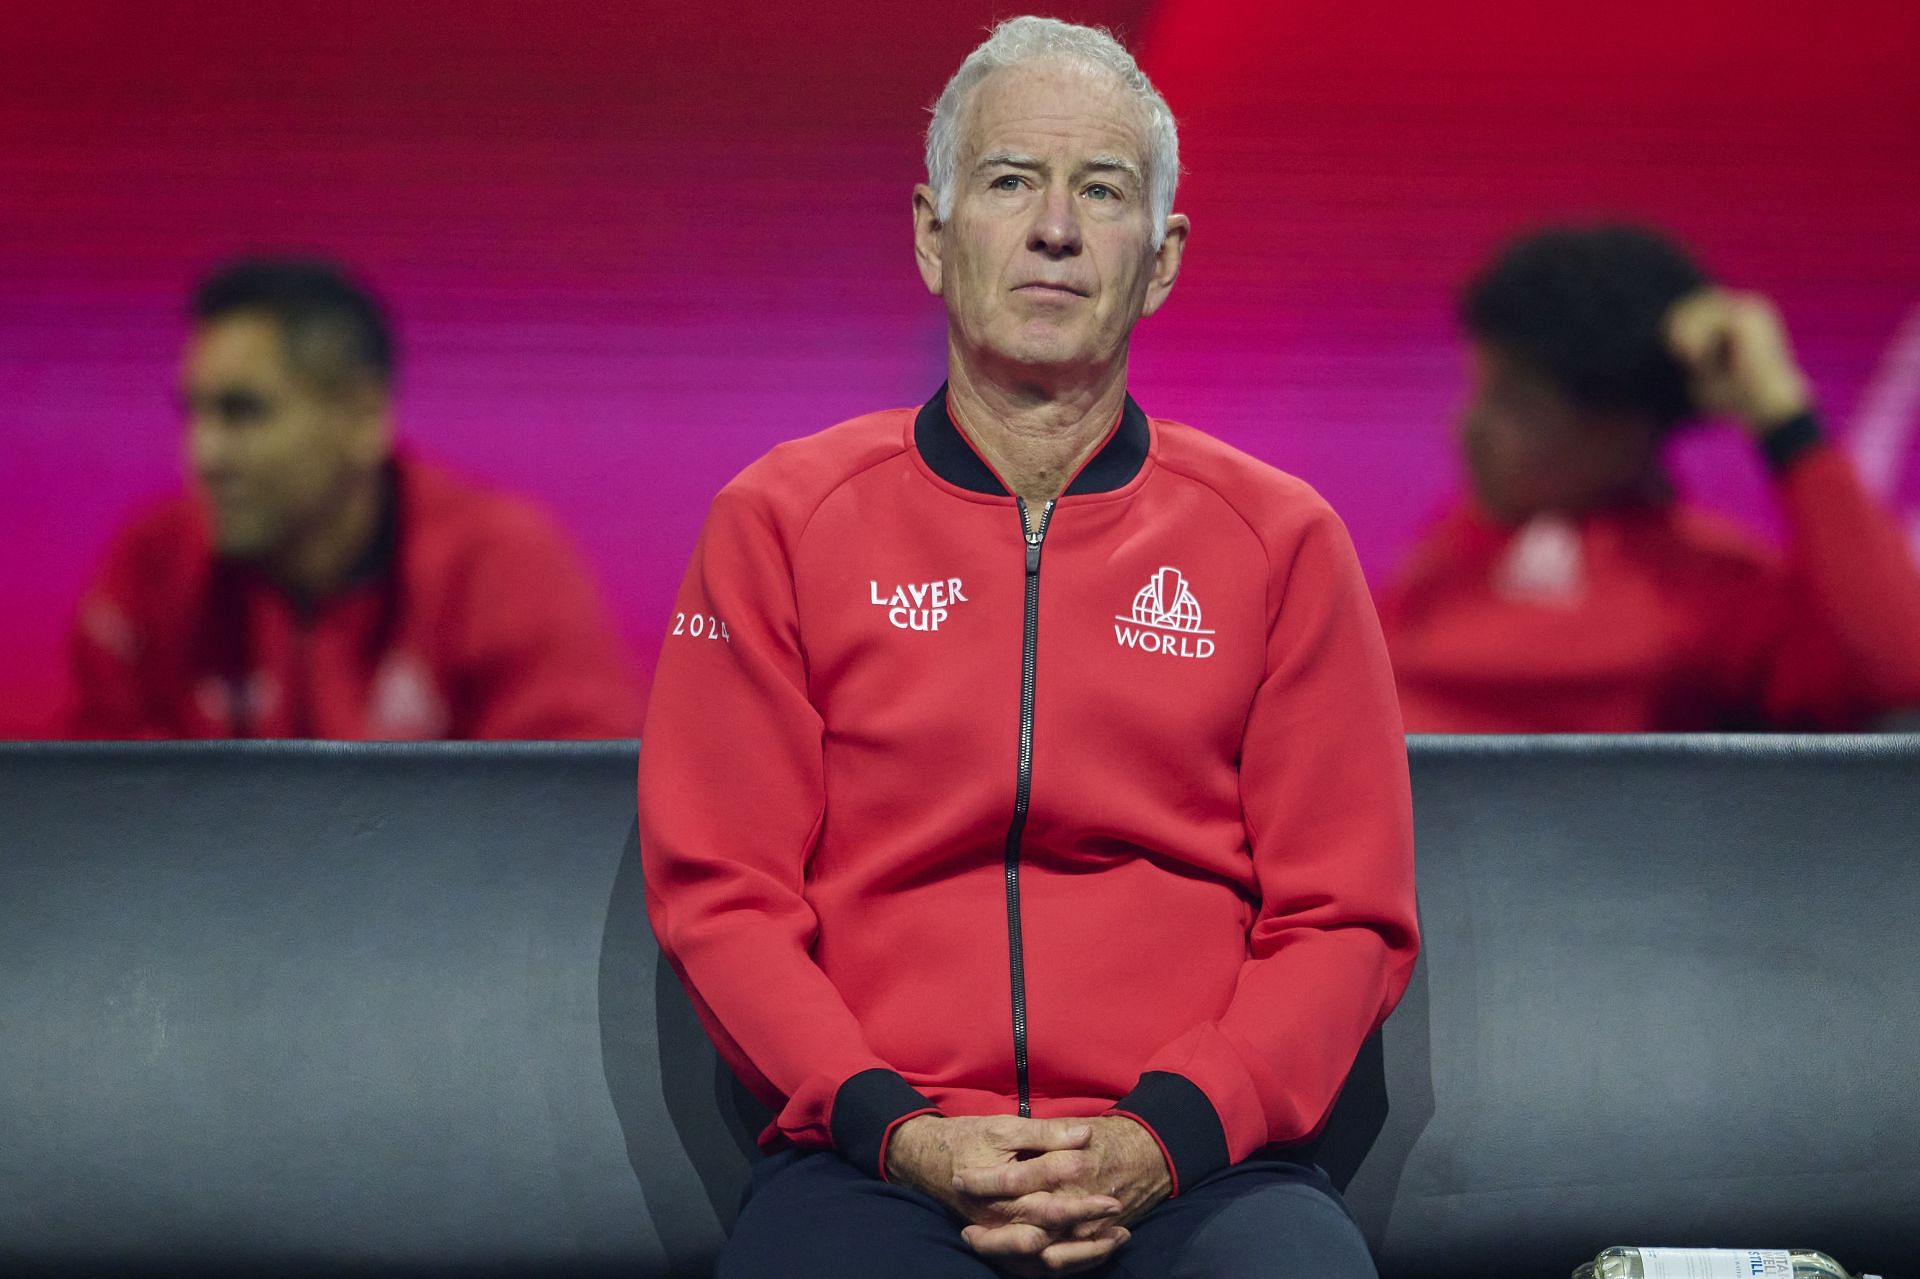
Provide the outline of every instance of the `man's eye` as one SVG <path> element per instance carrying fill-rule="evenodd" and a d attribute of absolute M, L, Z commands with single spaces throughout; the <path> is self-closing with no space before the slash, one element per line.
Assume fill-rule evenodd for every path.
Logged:
<path fill-rule="evenodd" d="M 1008 174 L 995 179 L 992 184 L 993 189 L 1010 191 L 1018 188 L 1021 184 L 1021 179 L 1016 175 Z"/>
<path fill-rule="evenodd" d="M 1116 197 L 1118 193 L 1112 188 L 1105 184 L 1096 183 L 1090 186 L 1086 190 L 1087 197 L 1102 200 L 1106 200 Z"/>
<path fill-rule="evenodd" d="M 248 392 L 226 392 L 213 397 L 210 407 L 215 415 L 232 424 L 239 425 L 256 423 L 270 416 L 272 406 L 262 397 Z"/>

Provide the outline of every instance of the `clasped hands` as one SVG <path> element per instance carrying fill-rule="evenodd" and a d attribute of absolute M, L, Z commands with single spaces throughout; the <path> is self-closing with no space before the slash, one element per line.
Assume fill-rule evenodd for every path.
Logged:
<path fill-rule="evenodd" d="M 945 1117 L 928 1115 L 908 1120 L 893 1133 L 887 1152 L 887 1179 L 928 1193 L 969 1223 L 961 1232 L 969 1245 L 1003 1271 L 1018 1276 L 1069 1274 L 1101 1264 L 1130 1237 L 1127 1225 L 1168 1195 L 1172 1181 L 1159 1145 L 1141 1124 L 1122 1116 L 1037 1120 L 1013 1116 Z"/>

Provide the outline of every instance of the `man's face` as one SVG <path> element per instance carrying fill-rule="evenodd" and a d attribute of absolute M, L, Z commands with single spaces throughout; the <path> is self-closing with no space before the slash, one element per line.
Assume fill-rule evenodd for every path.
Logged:
<path fill-rule="evenodd" d="M 188 420 L 186 445 L 189 463 L 207 504 L 218 550 L 227 556 L 252 559 L 272 556 L 336 518 L 354 482 L 385 455 L 384 405 L 378 397 L 363 390 L 330 390 L 295 369 L 289 360 L 280 322 L 266 314 L 236 313 L 199 326 L 189 338 L 183 363 L 182 395 Z"/>
<path fill-rule="evenodd" d="M 1476 499 L 1494 517 L 1514 522 L 1542 512 L 1578 513 L 1627 496 L 1645 479 L 1657 453 L 1661 433 L 1651 420 L 1585 408 L 1543 374 L 1496 345 L 1474 340 L 1468 345 L 1468 393 L 1458 419 L 1458 436 Z"/>
<path fill-rule="evenodd" d="M 1187 227 L 1183 217 L 1170 218 L 1166 241 L 1156 253 L 1145 185 L 1148 144 L 1143 110 L 1116 78 L 1072 64 L 1048 59 L 994 71 L 976 86 L 962 110 L 952 216 L 939 222 L 929 188 L 916 189 L 916 252 L 928 288 L 946 301 L 952 339 L 967 359 L 1001 366 L 1017 378 L 1021 371 L 1099 369 L 1123 359 L 1133 324 L 1160 305 L 1173 283 Z"/>

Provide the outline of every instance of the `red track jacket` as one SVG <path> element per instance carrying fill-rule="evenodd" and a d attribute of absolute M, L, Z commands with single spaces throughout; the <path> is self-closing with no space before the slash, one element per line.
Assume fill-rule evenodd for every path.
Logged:
<path fill-rule="evenodd" d="M 725 487 L 712 506 L 662 650 L 644 734 L 638 791 L 652 926 L 726 1058 L 779 1113 L 764 1140 L 835 1148 L 880 1175 L 892 1129 L 916 1113 L 1130 1114 L 1163 1145 L 1178 1188 L 1269 1143 L 1305 1139 L 1322 1124 L 1360 1045 L 1400 997 L 1417 951 L 1405 750 L 1384 646 L 1343 526 L 1308 487 L 1175 422 L 1147 419 L 1134 404 L 1029 538 L 1018 505 L 948 418 L 944 392 L 922 409 L 876 413 L 776 449 Z"/>
<path fill-rule="evenodd" d="M 622 737 L 634 735 L 640 714 L 637 684 L 583 566 L 547 518 L 524 502 L 474 488 L 423 462 L 403 457 L 393 465 L 391 497 L 380 537 L 353 585 L 304 611 L 257 570 L 215 558 L 202 506 L 192 497 L 173 498 L 121 532 L 82 604 L 72 643 L 71 735 L 110 738 L 316 737 L 345 739 Z"/>
<path fill-rule="evenodd" d="M 1784 561 L 1722 519 L 1684 505 L 1632 506 L 1514 528 L 1499 526 L 1468 503 L 1456 508 L 1415 551 L 1379 601 L 1409 731 L 1674 731 L 1765 726 L 1829 730 L 1859 728 L 1890 711 L 1920 706 L 1920 576 L 1894 522 L 1865 494 L 1845 456 L 1818 441 L 1810 419 L 1801 419 L 1796 450 L 1777 459 L 1776 487 L 1791 533 Z"/>

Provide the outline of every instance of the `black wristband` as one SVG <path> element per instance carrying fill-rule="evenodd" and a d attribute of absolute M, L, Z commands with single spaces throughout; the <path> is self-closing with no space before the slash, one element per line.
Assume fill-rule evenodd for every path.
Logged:
<path fill-rule="evenodd" d="M 1210 1100 L 1199 1087 L 1180 1074 L 1156 1071 L 1143 1074 L 1135 1088 L 1116 1102 L 1113 1108 L 1145 1122 L 1161 1144 L 1170 1163 L 1175 1195 L 1229 1164 L 1228 1148 L 1223 1125 Z"/>
<path fill-rule="evenodd" d="M 875 1176 L 885 1179 L 884 1152 L 887 1136 L 897 1122 L 910 1114 L 935 1112 L 934 1103 L 911 1086 L 902 1076 L 890 1070 L 875 1068 L 857 1073 L 842 1084 L 836 1094 L 829 1126 L 834 1145 L 846 1159 Z"/>
<path fill-rule="evenodd" d="M 1811 411 L 1803 411 L 1770 430 L 1760 438 L 1760 445 L 1770 471 L 1778 475 L 1807 451 L 1825 438 L 1817 419 Z"/>

